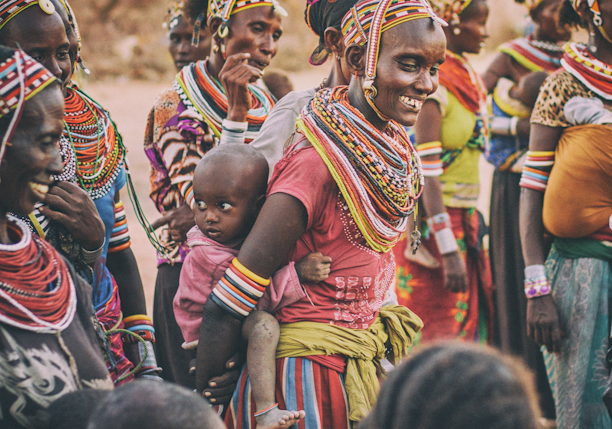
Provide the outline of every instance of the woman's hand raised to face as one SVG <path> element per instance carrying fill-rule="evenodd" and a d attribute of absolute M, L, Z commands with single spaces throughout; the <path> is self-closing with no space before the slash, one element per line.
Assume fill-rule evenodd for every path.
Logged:
<path fill-rule="evenodd" d="M 45 206 L 40 208 L 41 213 L 47 217 L 65 226 L 83 248 L 87 250 L 95 250 L 99 248 L 103 245 L 105 236 L 105 227 L 93 201 L 86 192 L 74 184 L 67 182 L 59 182 L 51 188 L 44 200 Z"/>
<path fill-rule="evenodd" d="M 239 53 L 228 57 L 224 65 L 219 74 L 219 79 L 226 92 L 228 100 L 228 112 L 227 119 L 232 121 L 241 122 L 245 122 L 247 117 L 248 112 L 252 106 L 250 94 L 247 88 L 249 84 L 256 82 L 263 75 L 261 70 L 248 64 L 247 61 L 251 55 L 247 53 Z"/>

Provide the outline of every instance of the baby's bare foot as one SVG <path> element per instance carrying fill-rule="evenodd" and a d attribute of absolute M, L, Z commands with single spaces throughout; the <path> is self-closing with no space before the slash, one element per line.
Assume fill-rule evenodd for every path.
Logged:
<path fill-rule="evenodd" d="M 305 411 L 290 411 L 276 408 L 256 418 L 257 425 L 257 429 L 288 429 L 289 427 L 298 423 L 300 419 L 303 419 L 305 415 Z"/>

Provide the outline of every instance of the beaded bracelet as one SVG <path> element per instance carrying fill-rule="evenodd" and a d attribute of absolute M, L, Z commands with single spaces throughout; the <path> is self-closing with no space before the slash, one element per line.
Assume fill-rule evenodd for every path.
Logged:
<path fill-rule="evenodd" d="M 248 314 L 252 311 L 270 283 L 270 279 L 265 279 L 257 275 L 249 270 L 240 263 L 236 257 L 232 262 L 222 278 L 221 278 L 210 296 L 216 304 L 220 306 L 231 315 L 238 320 L 245 320 Z"/>
<path fill-rule="evenodd" d="M 191 208 L 193 209 L 194 207 L 194 199 L 193 186 L 192 181 L 185 181 L 178 184 L 179 190 L 184 199 L 186 204 Z"/>
<path fill-rule="evenodd" d="M 535 265 L 532 265 L 525 268 L 525 294 L 528 299 L 547 295 L 551 294 L 552 290 L 548 281 L 544 265 L 539 264 Z"/>
<path fill-rule="evenodd" d="M 267 413 L 278 407 L 278 403 L 275 403 L 275 404 L 262 410 L 255 413 L 254 412 L 254 417 L 258 417 Z"/>
<path fill-rule="evenodd" d="M 430 230 L 433 231 L 438 249 L 441 255 L 444 255 L 455 252 L 459 249 L 453 231 L 452 232 L 450 217 L 447 212 L 442 212 L 431 217 L 427 220 Z"/>
<path fill-rule="evenodd" d="M 555 151 L 528 151 L 526 157 L 522 172 L 521 179 L 519 185 L 522 187 L 545 193 L 549 176 L 554 164 Z"/>
<path fill-rule="evenodd" d="M 222 131 L 219 144 L 244 144 L 245 140 L 246 132 L 248 128 L 248 122 L 241 122 L 231 121 L 225 118 L 222 122 Z"/>
<path fill-rule="evenodd" d="M 109 243 L 108 253 L 115 253 L 130 247 L 131 243 L 125 210 L 123 203 L 120 201 L 115 204 L 114 213 L 114 224 Z"/>
<path fill-rule="evenodd" d="M 421 157 L 421 161 L 423 170 L 423 176 L 428 177 L 437 177 L 443 175 L 443 163 L 441 159 L 430 160 L 422 158 L 433 155 L 440 155 L 442 152 L 442 143 L 439 141 L 432 141 L 434 142 L 423 143 L 416 146 L 417 153 Z"/>

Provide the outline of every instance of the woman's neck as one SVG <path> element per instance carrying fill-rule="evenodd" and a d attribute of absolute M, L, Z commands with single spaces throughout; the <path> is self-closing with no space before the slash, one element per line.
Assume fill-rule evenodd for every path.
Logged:
<path fill-rule="evenodd" d="M 387 128 L 388 122 L 380 119 L 380 118 L 368 103 L 365 97 L 366 97 L 362 88 L 363 77 L 359 77 L 359 79 L 352 78 L 348 90 L 348 98 L 351 105 L 359 111 L 360 111 L 367 121 L 378 130 L 382 132 Z"/>
<path fill-rule="evenodd" d="M 542 31 L 541 27 L 537 24 L 534 30 L 533 34 L 534 40 L 548 42 L 555 44 L 561 41 L 557 40 L 556 40 L 548 34 Z"/>
<path fill-rule="evenodd" d="M 602 62 L 608 65 L 612 66 L 612 44 L 604 38 L 601 34 L 597 28 L 594 32 L 592 30 L 590 33 L 588 45 L 589 52 L 597 59 Z"/>
<path fill-rule="evenodd" d="M 337 86 L 346 85 L 350 83 L 346 81 L 342 72 L 341 65 L 340 67 L 341 62 L 334 59 L 333 64 L 329 74 L 325 82 L 325 86 L 328 88 L 333 88 Z"/>
<path fill-rule="evenodd" d="M 8 219 L 6 215 L 6 213 L 0 212 L 0 243 L 3 244 L 11 244 L 12 242 L 9 236 L 8 231 Z"/>
<path fill-rule="evenodd" d="M 216 80 L 218 81 L 218 77 L 220 72 L 225 64 L 225 59 L 220 51 L 216 53 L 212 52 L 206 63 L 208 73 Z"/>

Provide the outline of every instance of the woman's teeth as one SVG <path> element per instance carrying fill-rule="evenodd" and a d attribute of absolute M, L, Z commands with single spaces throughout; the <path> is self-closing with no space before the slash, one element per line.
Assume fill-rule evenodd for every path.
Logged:
<path fill-rule="evenodd" d="M 404 96 L 400 96 L 399 99 L 401 102 L 413 108 L 417 109 L 421 109 L 423 104 L 423 101 L 422 101 Z"/>
<path fill-rule="evenodd" d="M 42 184 L 33 182 L 30 182 L 30 187 L 38 194 L 45 195 L 47 194 L 49 190 L 49 186 L 47 185 Z"/>

